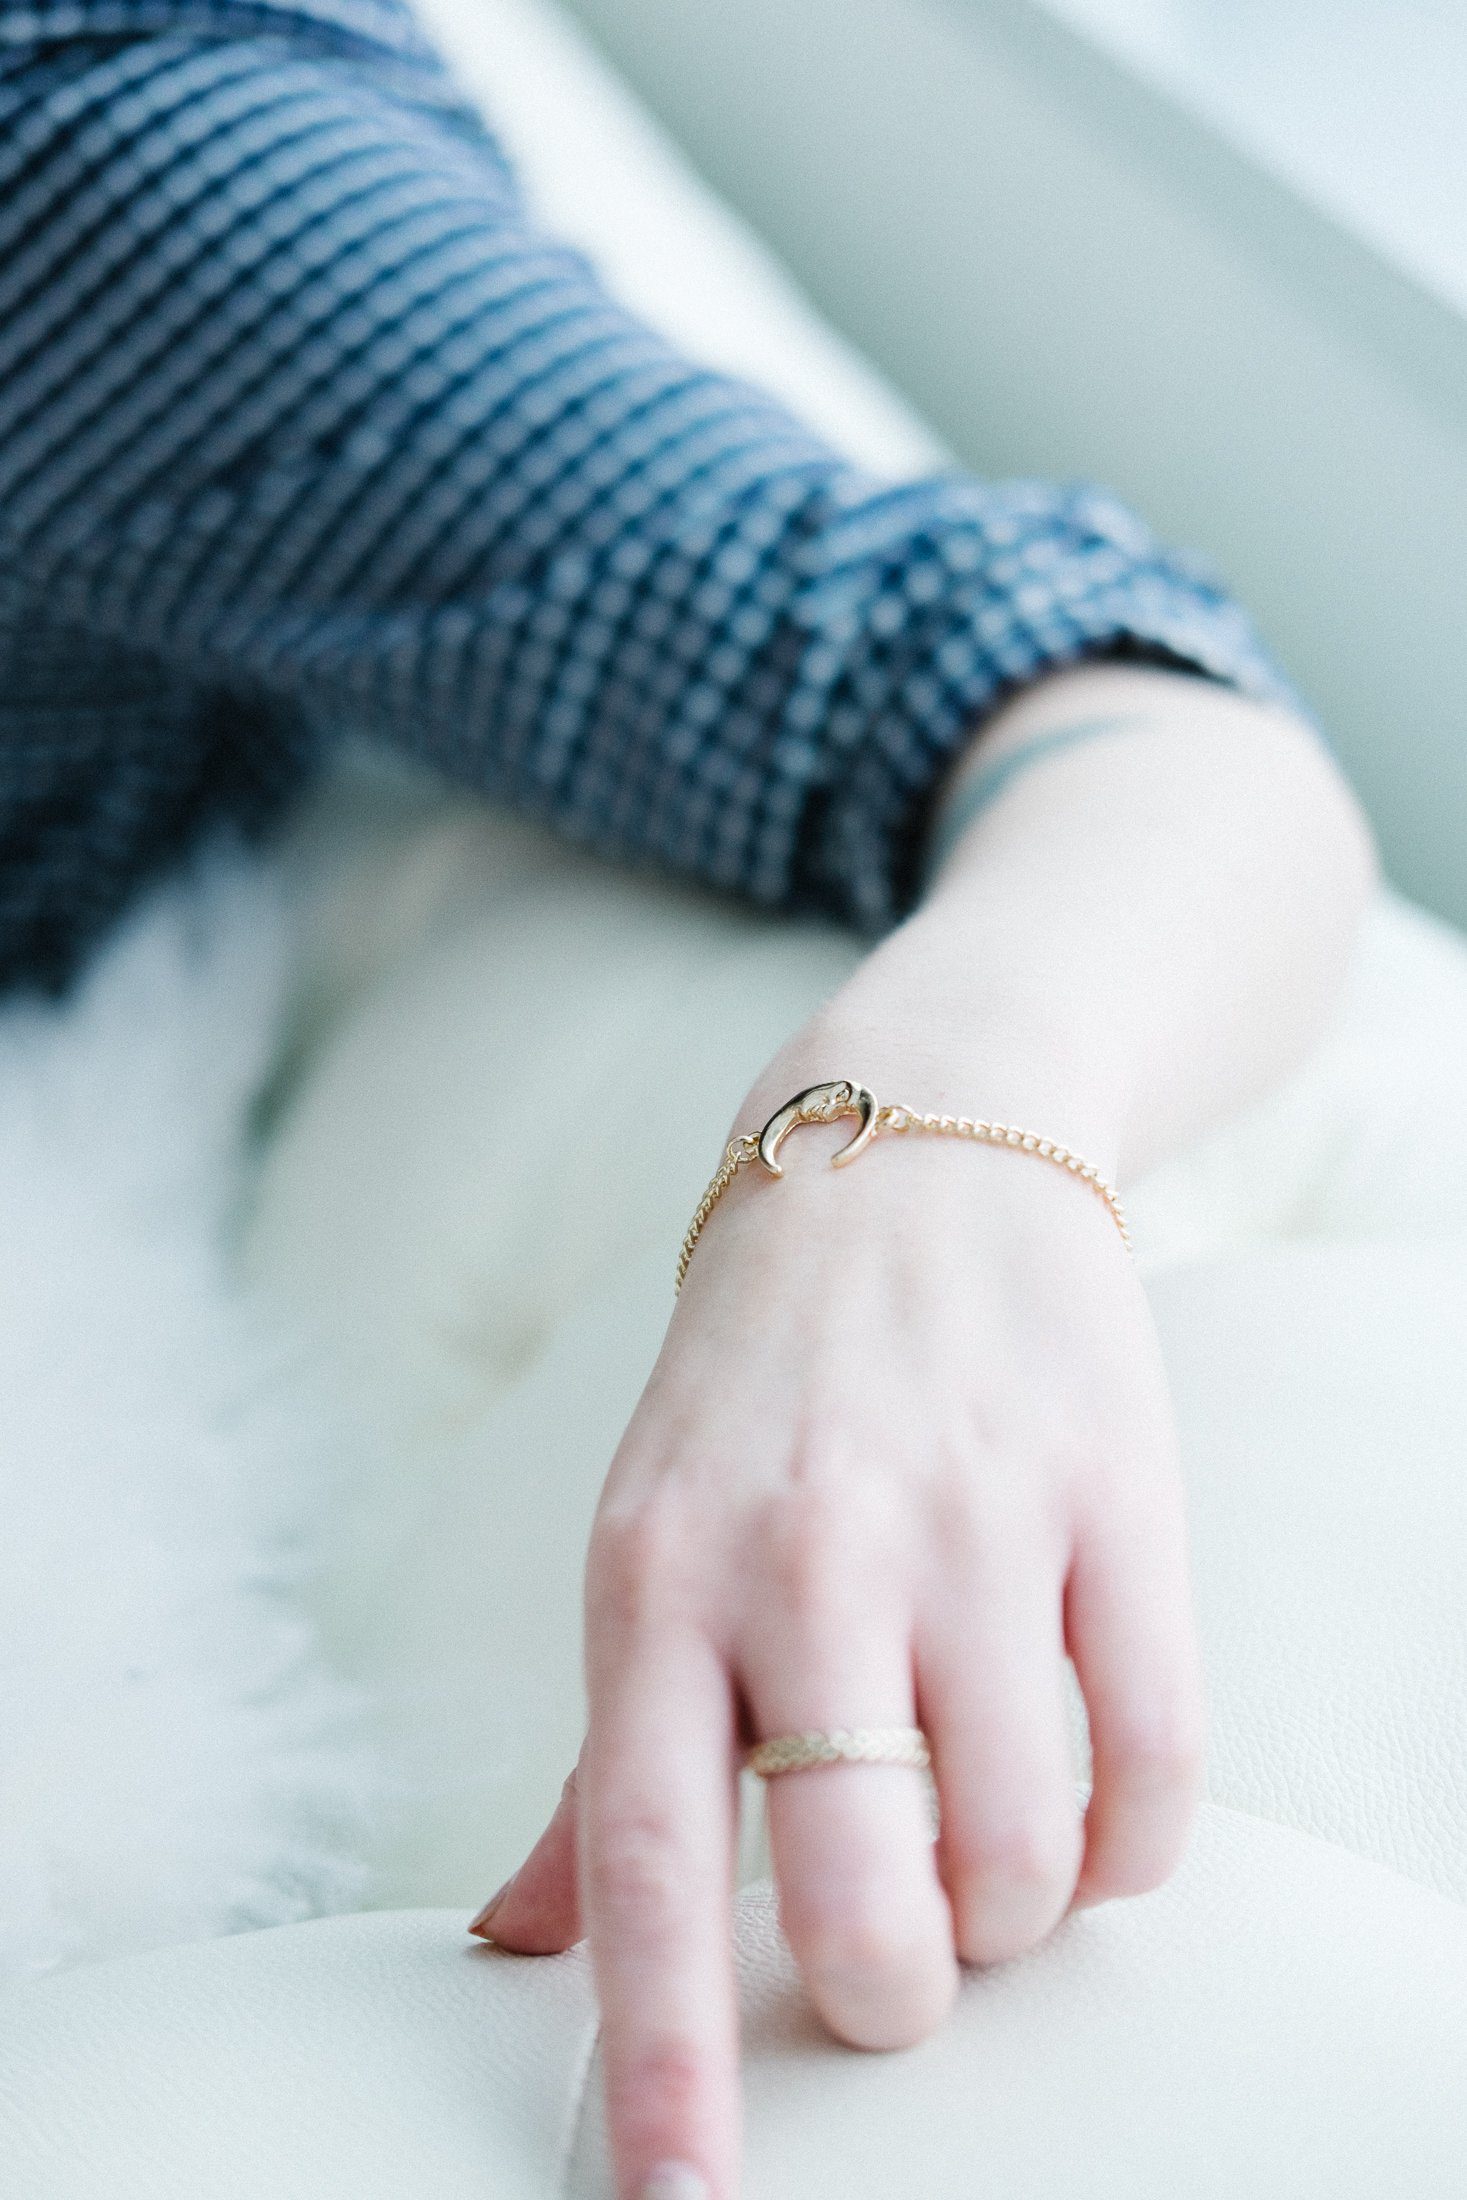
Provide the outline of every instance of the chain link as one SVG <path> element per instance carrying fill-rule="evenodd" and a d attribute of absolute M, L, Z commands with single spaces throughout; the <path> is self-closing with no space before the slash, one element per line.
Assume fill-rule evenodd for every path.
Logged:
<path fill-rule="evenodd" d="M 1129 1228 L 1118 1194 L 1096 1167 L 1062 1144 L 1016 1126 L 948 1114 L 923 1113 L 900 1104 L 885 1104 L 876 1109 L 871 1135 L 922 1133 L 959 1138 L 1027 1153 L 1070 1174 L 1088 1187 L 1104 1203 L 1128 1251 L 1133 1250 Z M 760 1158 L 760 1136 L 745 1134 L 731 1140 L 696 1209 L 679 1251 L 675 1287 L 680 1292 L 695 1248 L 709 1217 L 739 1172 Z M 854 1102 L 843 1104 L 826 1099 L 799 1112 L 800 1121 L 829 1121 L 842 1114 L 859 1112 Z M 847 1081 L 852 1094 L 865 1090 L 853 1081 Z"/>

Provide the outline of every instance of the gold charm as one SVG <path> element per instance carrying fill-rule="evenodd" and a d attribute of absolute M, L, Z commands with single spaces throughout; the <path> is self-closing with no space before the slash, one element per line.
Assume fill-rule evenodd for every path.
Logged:
<path fill-rule="evenodd" d="M 863 1084 L 850 1080 L 838 1080 L 807 1087 L 782 1106 L 767 1122 L 757 1140 L 757 1157 L 770 1174 L 779 1178 L 784 1172 L 778 1158 L 780 1147 L 792 1128 L 802 1122 L 828 1122 L 853 1113 L 861 1119 L 856 1134 L 832 1158 L 832 1166 L 844 1166 L 862 1152 L 875 1132 L 878 1110 L 873 1093 Z"/>

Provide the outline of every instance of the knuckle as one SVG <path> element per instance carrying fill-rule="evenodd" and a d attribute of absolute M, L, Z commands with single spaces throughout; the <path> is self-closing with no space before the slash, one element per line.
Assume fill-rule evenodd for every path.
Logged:
<path fill-rule="evenodd" d="M 791 1920 L 788 1930 L 812 1999 L 831 2028 L 852 2045 L 878 2050 L 910 2046 L 933 2030 L 949 2010 L 956 1983 L 955 1953 L 947 1915 L 925 1917 L 870 1896 L 849 1902 L 838 1914 L 824 1910 L 801 1923 Z"/>
<path fill-rule="evenodd" d="M 588 1846 L 586 1869 L 587 1891 L 594 1915 L 618 1935 L 635 1936 L 639 1946 L 665 1942 L 672 1934 L 685 1909 L 689 1873 L 677 1832 L 666 1818 L 651 1810 L 613 1812 L 601 1819 Z"/>
<path fill-rule="evenodd" d="M 1104 1746 L 1108 1770 L 1123 1780 L 1128 1788 L 1143 1798 L 1154 1796 L 1167 1798 L 1193 1790 L 1201 1780 L 1204 1750 L 1201 1717 L 1181 1706 L 1129 1706 L 1113 1716 Z"/>
<path fill-rule="evenodd" d="M 881 1526 L 877 1507 L 861 1484 L 852 1482 L 847 1488 L 807 1487 L 781 1493 L 763 1506 L 756 1526 L 761 1572 L 787 1609 L 806 1615 L 842 1609 L 861 1588 L 864 1580 L 863 1557 L 880 1546 Z"/>
<path fill-rule="evenodd" d="M 975 1472 L 970 1461 L 959 1457 L 940 1460 L 929 1475 L 926 1496 L 926 1509 L 933 1541 L 951 1564 L 966 1572 L 980 1571 L 987 1561 L 993 1538 L 995 1506 L 986 1481 Z"/>
<path fill-rule="evenodd" d="M 618 1626 L 637 1626 L 658 1612 L 689 1568 L 690 1540 L 680 1509 L 665 1499 L 651 1498 L 602 1515 L 594 1528 L 588 1563 L 591 1602 L 600 1615 Z"/>
<path fill-rule="evenodd" d="M 623 2037 L 621 2027 L 607 2023 L 603 2043 L 604 2100 L 608 2121 L 620 2149 L 635 2157 L 664 2161 L 686 2155 L 690 2139 L 707 2130 L 716 2117 L 720 2092 L 716 2060 L 693 2034 L 665 2030 L 646 2036 Z"/>
<path fill-rule="evenodd" d="M 1032 1812 L 988 1822 L 954 1838 L 949 1851 L 956 1875 L 965 1888 L 981 1896 L 990 1889 L 1007 1895 L 1043 1896 L 1072 1881 L 1078 1868 L 1081 1838 L 1078 1816 L 1071 1820 L 1052 1812 Z"/>
<path fill-rule="evenodd" d="M 641 2125 L 685 2129 L 695 2125 L 707 2082 L 706 2059 L 692 2039 L 670 2034 L 652 2038 L 608 2065 L 606 2075 L 606 2105 L 614 2126 L 624 2130 Z"/>
<path fill-rule="evenodd" d="M 809 1615 L 835 1604 L 847 1575 L 838 1547 L 845 1545 L 845 1525 L 830 1518 L 826 1507 L 803 1504 L 785 1508 L 772 1524 L 766 1549 L 766 1563 L 782 1605 L 788 1610 Z"/>
<path fill-rule="evenodd" d="M 1040 1564 L 1062 1565 L 1073 1531 L 1069 1477 L 1042 1442 L 1018 1440 L 1011 1430 L 1002 1441 L 990 1440 L 982 1450 L 940 1446 L 925 1476 L 925 1510 L 931 1538 L 948 1571 L 998 1594 L 1011 1578 L 1016 1553 Z"/>
<path fill-rule="evenodd" d="M 985 1964 L 1009 1960 L 1038 1944 L 1059 1922 L 1079 1877 L 1082 1840 L 1078 1822 L 1071 1828 L 1058 1820 L 1023 1820 L 994 1829 L 971 1844 L 966 1859 L 953 1870 L 955 1930 L 959 1952 L 965 1963 Z"/>
<path fill-rule="evenodd" d="M 880 1901 L 874 1891 L 849 1897 L 838 1909 L 821 1904 L 787 1918 L 787 1929 L 812 1983 L 834 1989 L 850 1983 L 864 1986 L 898 1978 L 928 1958 L 930 1935 L 888 1902 Z"/>

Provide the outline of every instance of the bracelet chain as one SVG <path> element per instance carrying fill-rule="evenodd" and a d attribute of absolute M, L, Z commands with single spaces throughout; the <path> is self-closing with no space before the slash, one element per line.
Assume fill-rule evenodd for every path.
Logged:
<path fill-rule="evenodd" d="M 813 1087 L 784 1106 L 759 1135 L 745 1134 L 732 1138 L 693 1215 L 679 1253 L 675 1289 L 680 1290 L 699 1239 L 715 1207 L 743 1169 L 762 1159 L 772 1175 L 780 1173 L 775 1160 L 779 1139 L 769 1146 L 770 1131 L 782 1121 L 827 1121 L 849 1114 L 863 1115 L 863 1131 L 847 1152 L 836 1157 L 839 1162 L 873 1136 L 918 1133 L 959 1138 L 1022 1151 L 1070 1174 L 1089 1187 L 1105 1205 L 1128 1251 L 1133 1250 L 1128 1224 L 1116 1190 L 1093 1165 L 1061 1143 L 1011 1125 L 950 1114 L 924 1113 L 900 1104 L 875 1105 L 867 1089 L 851 1079 Z"/>

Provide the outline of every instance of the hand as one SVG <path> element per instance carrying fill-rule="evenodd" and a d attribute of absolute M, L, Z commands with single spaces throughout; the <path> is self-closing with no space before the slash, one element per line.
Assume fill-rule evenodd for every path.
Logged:
<path fill-rule="evenodd" d="M 810 1728 L 921 1724 L 932 1744 L 942 1827 L 934 1848 L 923 1775 L 900 1767 L 832 1766 L 771 1782 L 768 1821 L 783 1924 L 816 2008 L 839 2038 L 869 2049 L 912 2043 L 943 2019 L 959 1966 L 1014 1957 L 1046 1936 L 1072 1905 L 1153 1888 L 1178 1859 L 1195 1801 L 1202 1727 L 1173 1433 L 1154 1332 L 1129 1258 L 1103 1206 L 1072 1180 L 1028 1156 L 931 1138 L 880 1139 L 847 1171 L 823 1166 L 851 1126 L 797 1128 L 778 1185 L 754 1173 L 735 1182 L 700 1243 L 659 1360 L 612 1465 L 592 1536 L 587 1586 L 588 1740 L 553 1820 L 483 1926 L 505 1948 L 550 1952 L 589 1932 L 602 2011 L 607 2107 L 622 2193 L 732 2200 L 737 2180 L 737 2040 L 729 1929 L 739 1753 L 750 1739 Z M 880 1096 L 948 1108 L 925 1063 L 904 1070 L 824 1019 L 761 1082 L 735 1127 L 754 1128 L 792 1091 L 823 1076 L 869 1073 Z M 1094 1763 L 1093 1795 L 1081 1817 L 1063 1707 L 1067 1652 L 1087 1699 Z"/>

